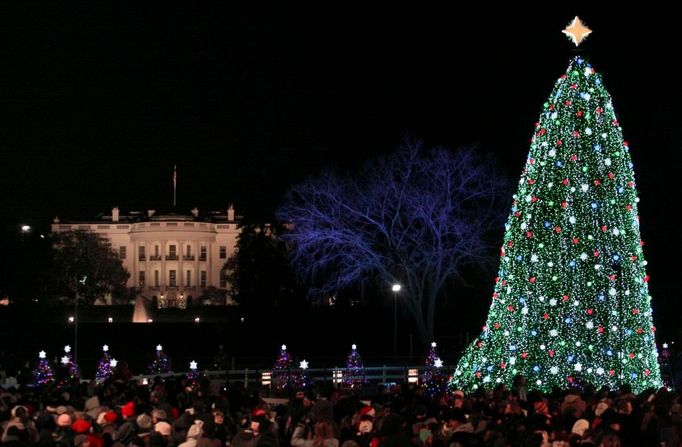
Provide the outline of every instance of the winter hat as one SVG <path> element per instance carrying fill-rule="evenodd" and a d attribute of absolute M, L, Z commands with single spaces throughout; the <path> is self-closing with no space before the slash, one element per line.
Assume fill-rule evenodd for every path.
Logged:
<path fill-rule="evenodd" d="M 152 418 L 148 415 L 145 412 L 137 417 L 136 421 L 138 428 L 142 431 L 150 431 L 152 428 Z"/>
<path fill-rule="evenodd" d="M 56 422 L 58 427 L 67 427 L 71 426 L 72 422 L 71 417 L 68 413 L 62 413 L 57 417 L 57 421 Z"/>
<path fill-rule="evenodd" d="M 582 437 L 589 428 L 589 422 L 585 419 L 578 419 L 573 426 L 572 429 L 571 433 L 580 435 Z"/>
<path fill-rule="evenodd" d="M 109 412 L 104 413 L 104 420 L 109 423 L 115 423 L 118 418 L 118 416 L 116 412 L 112 411 L 107 411 Z"/>
<path fill-rule="evenodd" d="M 154 430 L 163 436 L 170 436 L 171 434 L 171 425 L 164 421 L 160 421 L 155 425 Z"/>
<path fill-rule="evenodd" d="M 609 407 L 608 403 L 602 401 L 597 404 L 597 405 L 595 409 L 595 414 L 596 416 L 601 417 L 602 415 Z"/>
<path fill-rule="evenodd" d="M 77 433 L 84 433 L 88 432 L 91 427 L 91 424 L 87 421 L 83 419 L 77 419 L 71 426 L 72 430 Z"/>
<path fill-rule="evenodd" d="M 197 439 L 202 435 L 204 422 L 200 420 L 195 420 L 194 423 L 189 429 L 187 433 L 187 439 L 188 439 L 192 438 Z"/>
<path fill-rule="evenodd" d="M 134 416 L 135 412 L 135 406 L 134 402 L 131 401 L 123 405 L 121 409 L 121 413 L 124 418 L 128 418 Z"/>
<path fill-rule="evenodd" d="M 457 390 L 453 392 L 455 398 L 465 399 L 464 398 L 465 394 L 464 393 L 462 390 Z"/>
<path fill-rule="evenodd" d="M 360 416 L 369 415 L 367 416 L 375 417 L 376 412 L 374 408 L 368 405 L 363 407 L 362 407 L 359 412 Z"/>
<path fill-rule="evenodd" d="M 67 413 L 68 409 L 67 410 L 66 406 L 61 405 L 56 408 L 56 414 L 59 415 L 66 413 Z"/>

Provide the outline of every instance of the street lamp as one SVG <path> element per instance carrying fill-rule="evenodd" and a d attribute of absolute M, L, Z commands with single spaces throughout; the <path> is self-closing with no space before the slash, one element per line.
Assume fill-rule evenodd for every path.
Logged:
<path fill-rule="evenodd" d="M 394 295 L 394 335 L 393 339 L 394 361 L 397 357 L 397 294 L 401 289 L 401 285 L 397 283 L 392 285 L 391 289 Z"/>

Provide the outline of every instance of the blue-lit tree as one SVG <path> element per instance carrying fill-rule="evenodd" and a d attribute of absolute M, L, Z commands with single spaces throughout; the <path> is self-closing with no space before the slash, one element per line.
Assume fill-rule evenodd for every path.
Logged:
<path fill-rule="evenodd" d="M 286 201 L 278 212 L 278 219 L 291 224 L 287 237 L 293 248 L 293 262 L 300 279 L 312 283 L 312 289 L 323 296 L 336 295 L 339 291 L 371 278 L 376 279 L 380 285 L 402 283 L 400 298 L 413 319 L 424 345 L 432 340 L 436 304 L 439 298 L 443 298 L 466 266 L 479 263 L 490 255 L 489 230 L 502 225 L 501 205 L 507 201 L 506 184 L 490 162 L 479 157 L 475 151 L 468 149 L 453 151 L 441 148 L 428 150 L 419 142 L 408 141 L 395 153 L 372 161 L 357 175 L 339 175 L 330 172 L 300 184 L 289 191 Z"/>

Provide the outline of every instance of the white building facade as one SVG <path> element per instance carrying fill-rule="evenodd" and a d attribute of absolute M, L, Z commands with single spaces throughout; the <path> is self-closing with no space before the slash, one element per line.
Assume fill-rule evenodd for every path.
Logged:
<path fill-rule="evenodd" d="M 129 273 L 128 287 L 136 288 L 139 295 L 157 302 L 158 307 L 186 307 L 189 300 L 197 299 L 208 286 L 227 291 L 229 284 L 224 267 L 227 261 L 235 252 L 239 233 L 238 222 L 240 218 L 235 215 L 234 208 L 230 205 L 227 210 L 200 215 L 196 208 L 187 215 L 173 213 L 157 214 L 153 209 L 142 212 L 131 212 L 126 215 L 121 214 L 118 208 L 113 208 L 110 216 L 106 215 L 95 221 L 61 222 L 58 218 L 53 221 L 51 232 L 80 231 L 90 231 L 108 240 Z"/>

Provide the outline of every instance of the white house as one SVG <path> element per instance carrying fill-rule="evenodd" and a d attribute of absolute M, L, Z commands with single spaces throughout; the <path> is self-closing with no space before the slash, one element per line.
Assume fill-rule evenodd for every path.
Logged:
<path fill-rule="evenodd" d="M 226 290 L 228 285 L 223 267 L 236 248 L 240 216 L 236 216 L 231 204 L 226 210 L 201 215 L 196 208 L 186 215 L 173 213 L 157 214 L 154 209 L 143 212 L 135 211 L 123 215 L 118 208 L 113 208 L 110 215 L 99 216 L 97 220 L 65 222 L 55 218 L 52 224 L 52 232 L 59 232 L 79 230 L 91 231 L 110 241 L 112 248 L 116 251 L 130 275 L 127 286 L 138 288 L 138 294 L 150 299 L 156 298 L 159 307 L 185 307 L 188 299 L 199 297 L 204 289 L 211 286 Z"/>

